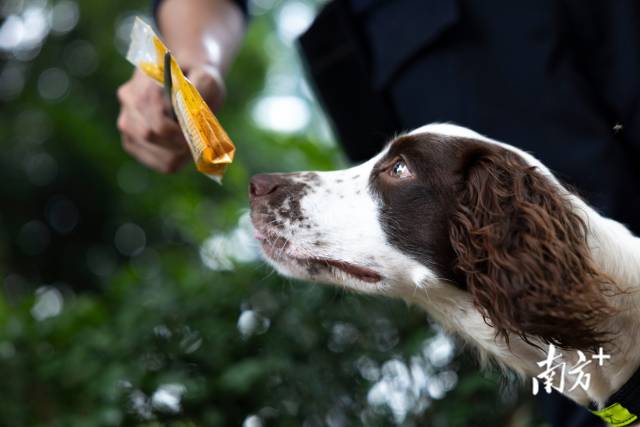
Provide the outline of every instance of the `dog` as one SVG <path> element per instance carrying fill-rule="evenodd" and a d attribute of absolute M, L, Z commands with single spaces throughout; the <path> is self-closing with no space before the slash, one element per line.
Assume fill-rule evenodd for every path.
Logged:
<path fill-rule="evenodd" d="M 458 336 L 477 350 L 482 362 L 492 361 L 524 378 L 538 376 L 551 344 L 568 367 L 596 355 L 596 349 L 603 347 L 611 357 L 604 363 L 588 363 L 582 372 L 591 376 L 588 388 L 576 387 L 562 392 L 581 405 L 603 410 L 640 365 L 640 240 L 621 224 L 602 216 L 561 183 L 531 154 L 453 124 L 430 124 L 394 138 L 377 156 L 359 166 L 337 171 L 255 175 L 250 182 L 251 219 L 265 259 L 282 275 L 336 285 L 359 292 L 399 298 L 421 307 L 447 331 Z M 577 374 L 566 373 L 568 384 L 580 379 Z"/>

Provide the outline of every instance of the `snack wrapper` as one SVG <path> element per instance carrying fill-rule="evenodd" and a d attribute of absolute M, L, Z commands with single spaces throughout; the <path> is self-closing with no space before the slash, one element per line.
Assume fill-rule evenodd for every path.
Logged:
<path fill-rule="evenodd" d="M 220 183 L 226 168 L 234 160 L 235 146 L 195 87 L 186 77 L 173 57 L 170 58 L 171 73 L 165 74 L 165 59 L 168 49 L 154 32 L 151 27 L 139 18 L 136 18 L 131 35 L 131 40 L 126 59 L 161 85 L 165 85 L 165 75 L 171 75 L 171 81 L 167 85 L 171 90 L 171 104 L 194 159 L 198 171 Z"/>

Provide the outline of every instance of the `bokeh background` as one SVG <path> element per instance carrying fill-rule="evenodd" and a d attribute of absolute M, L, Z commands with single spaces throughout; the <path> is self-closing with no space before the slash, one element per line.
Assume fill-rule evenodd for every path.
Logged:
<path fill-rule="evenodd" d="M 124 56 L 134 15 L 150 16 L 145 0 L 4 0 L 0 10 L 0 426 L 307 426 L 542 426 L 535 418 L 529 383 L 521 387 L 503 382 L 491 371 L 480 372 L 473 356 L 466 355 L 457 343 L 430 325 L 424 313 L 399 302 L 349 294 L 337 289 L 282 279 L 260 262 L 248 223 L 246 187 L 250 176 L 258 172 L 340 168 L 348 165 L 310 91 L 296 53 L 295 37 L 308 26 L 322 2 L 315 1 L 253 0 L 251 21 L 244 47 L 227 78 L 228 98 L 219 116 L 237 146 L 237 159 L 220 187 L 190 167 L 169 177 L 148 171 L 123 153 L 115 125 L 118 109 L 115 91 L 133 72 Z"/>

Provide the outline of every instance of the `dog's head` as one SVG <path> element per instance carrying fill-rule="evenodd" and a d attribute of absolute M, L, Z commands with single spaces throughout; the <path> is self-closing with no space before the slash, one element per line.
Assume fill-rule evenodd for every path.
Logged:
<path fill-rule="evenodd" d="M 564 347 L 589 348 L 607 339 L 598 324 L 611 313 L 602 295 L 607 281 L 594 267 L 586 240 L 586 226 L 571 200 L 573 196 L 559 184 L 547 169 L 531 156 L 513 147 L 495 142 L 466 129 L 451 125 L 429 125 L 394 139 L 380 154 L 362 165 L 341 171 L 258 175 L 251 180 L 250 192 L 253 222 L 265 256 L 278 271 L 288 276 L 336 284 L 363 292 L 392 295 L 408 299 L 417 292 L 429 293 L 440 287 L 455 286 L 470 294 L 474 304 L 491 326 L 506 339 L 513 333 L 527 340 L 533 337 Z"/>

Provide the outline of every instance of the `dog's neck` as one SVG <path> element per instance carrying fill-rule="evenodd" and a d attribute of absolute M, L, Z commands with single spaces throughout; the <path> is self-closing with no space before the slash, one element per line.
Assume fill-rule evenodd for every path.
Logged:
<path fill-rule="evenodd" d="M 591 375 L 589 388 L 585 390 L 579 386 L 568 392 L 578 379 L 567 371 L 578 362 L 578 352 L 556 349 L 566 364 L 564 394 L 584 406 L 594 402 L 601 407 L 612 393 L 618 390 L 631 376 L 640 365 L 640 239 L 634 236 L 621 224 L 603 217 L 576 198 L 575 205 L 588 226 L 588 241 L 596 267 L 613 280 L 626 293 L 612 297 L 611 305 L 619 309 L 619 313 L 602 327 L 619 334 L 615 341 L 615 348 L 603 350 L 611 356 L 601 367 L 595 359 L 583 369 L 583 373 Z M 537 363 L 547 359 L 547 345 L 540 343 L 542 350 L 528 344 L 516 336 L 511 336 L 509 345 L 501 338 L 496 336 L 495 330 L 487 324 L 474 305 L 470 294 L 447 283 L 441 283 L 423 293 L 419 292 L 412 295 L 413 302 L 421 306 L 449 332 L 459 335 L 469 344 L 478 350 L 482 363 L 493 360 L 502 368 L 509 368 L 529 383 L 544 370 Z M 590 361 L 593 354 L 584 352 Z M 540 392 L 545 393 L 541 385 Z"/>
<path fill-rule="evenodd" d="M 611 350 L 611 360 L 602 367 L 595 367 L 596 372 L 592 376 L 600 379 L 601 389 L 594 387 L 592 400 L 599 403 L 622 386 L 640 366 L 640 238 L 633 236 L 627 228 L 617 222 L 600 215 L 579 199 L 575 203 L 579 212 L 583 213 L 588 229 L 588 242 L 595 265 L 618 285 L 624 293 L 611 297 L 611 305 L 618 310 L 618 314 L 602 327 L 618 334 L 615 341 L 615 349 Z"/>

